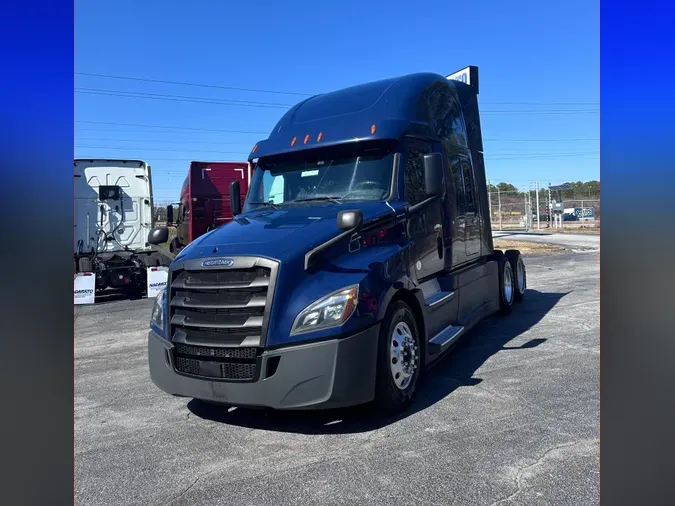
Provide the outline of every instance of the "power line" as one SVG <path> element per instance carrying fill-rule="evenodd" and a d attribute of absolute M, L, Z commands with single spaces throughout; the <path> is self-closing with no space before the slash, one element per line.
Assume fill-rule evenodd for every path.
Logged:
<path fill-rule="evenodd" d="M 483 141 L 498 142 L 574 142 L 599 141 L 599 138 L 582 138 L 560 139 L 504 139 L 488 138 L 484 138 Z"/>
<path fill-rule="evenodd" d="M 224 141 L 203 141 L 164 139 L 124 139 L 108 138 L 86 137 L 77 136 L 77 140 L 101 141 L 120 142 L 134 142 L 157 143 L 171 143 L 194 144 L 210 144 L 214 145 L 221 144 L 235 145 L 244 143 L 240 142 Z"/>
<path fill-rule="evenodd" d="M 591 152 L 565 153 L 530 154 L 518 155 L 519 154 L 507 155 L 495 155 L 497 156 L 486 155 L 485 157 L 487 161 L 496 160 L 517 160 L 540 159 L 554 159 L 566 157 L 595 157 L 599 155 L 599 151 L 593 151 Z"/>
<path fill-rule="evenodd" d="M 566 106 L 595 106 L 599 105 L 599 102 L 541 102 L 519 101 L 503 101 L 485 102 L 481 101 L 480 103 L 484 104 L 497 105 L 530 105 L 534 106 L 543 105 Z"/>
<path fill-rule="evenodd" d="M 217 129 L 197 128 L 181 126 L 142 124 L 114 122 L 94 121 L 76 120 L 75 123 L 103 125 L 132 127 L 166 129 L 200 132 L 231 133 L 236 133 L 258 135 L 268 135 L 271 131 L 248 131 L 225 129 Z M 599 141 L 599 138 L 581 138 L 559 139 L 514 139 L 484 138 L 483 141 L 498 142 L 576 142 Z M 130 132 L 126 129 L 118 130 L 104 129 L 92 131 L 119 131 Z"/>
<path fill-rule="evenodd" d="M 285 95 L 310 97 L 317 94 L 263 89 L 249 88 L 219 85 L 181 81 L 177 81 L 115 75 L 94 73 L 76 72 L 77 75 L 110 79 L 153 83 L 195 87 L 236 91 L 241 91 Z M 498 105 L 549 105 L 564 106 L 573 105 L 577 106 L 582 105 L 598 105 L 598 102 L 539 102 L 525 101 L 521 102 L 517 101 L 497 101 L 495 102 L 482 102 L 483 104 Z"/>
<path fill-rule="evenodd" d="M 600 112 L 599 109 L 581 109 L 577 110 L 523 110 L 519 111 L 515 110 L 511 111 L 507 111 L 503 110 L 499 111 L 481 111 L 480 115 L 520 115 L 524 114 L 529 115 L 547 115 L 551 114 L 555 115 L 557 114 L 561 115 L 572 114 L 596 114 Z"/>
<path fill-rule="evenodd" d="M 178 95 L 161 94 L 138 92 L 129 92 L 122 90 L 94 89 L 88 88 L 75 88 L 76 93 L 127 98 L 134 98 L 158 100 L 172 101 L 188 103 L 200 103 L 214 105 L 222 105 L 282 109 L 287 109 L 293 106 L 292 104 L 271 103 L 247 101 L 184 96 Z"/>
<path fill-rule="evenodd" d="M 181 144 L 195 144 L 218 145 L 242 145 L 247 143 L 239 142 L 215 140 L 209 141 L 203 141 L 175 139 L 144 139 L 140 138 L 134 139 L 123 139 L 108 137 L 84 137 L 76 136 L 76 140 L 93 141 L 122 142 L 164 143 Z M 499 148 L 497 152 L 505 154 L 504 151 L 512 151 L 518 153 L 523 152 L 521 151 L 548 149 L 538 146 L 539 147 L 527 148 Z M 490 153 L 494 153 L 496 150 L 490 150 Z M 140 149 L 137 147 L 133 147 L 132 149 Z M 553 150 L 558 148 L 549 148 Z"/>
<path fill-rule="evenodd" d="M 310 97 L 312 94 L 293 92 L 287 92 L 274 90 L 270 90 L 247 88 L 209 84 L 193 83 L 189 82 L 165 80 L 125 76 L 121 76 L 102 74 L 77 72 L 74 74 L 78 75 L 107 78 L 111 79 L 133 81 L 146 82 L 177 85 L 227 90 L 236 91 L 242 91 L 285 95 Z"/>
<path fill-rule="evenodd" d="M 179 152 L 195 151 L 202 153 L 217 153 L 240 154 L 248 157 L 248 153 L 216 150 L 204 150 L 200 148 L 180 149 L 144 147 L 136 146 L 127 147 L 125 146 L 108 146 L 76 144 L 75 147 L 85 148 L 100 149 L 127 150 Z M 568 152 L 558 153 L 549 151 L 549 152 L 534 153 L 528 152 L 523 153 L 521 150 L 510 150 L 506 151 L 492 151 L 485 156 L 489 158 L 493 156 L 521 157 L 538 156 L 566 156 L 590 154 L 598 153 L 598 151 L 586 152 Z M 217 142 L 209 143 L 205 143 L 215 145 L 220 144 Z M 157 142 L 155 141 L 143 141 L 146 142 Z M 116 139 L 106 139 L 112 141 Z M 240 144 L 238 143 L 228 143 L 231 144 Z M 201 144 L 206 142 L 197 142 Z"/>
<path fill-rule="evenodd" d="M 181 149 L 151 148 L 143 148 L 135 147 L 131 148 L 125 147 L 98 146 L 84 145 L 75 145 L 75 147 L 84 148 L 94 149 L 111 150 L 128 150 L 148 151 L 171 152 L 185 152 L 190 150 Z M 248 156 L 248 153 L 238 152 L 224 151 L 204 150 L 196 150 L 200 153 L 234 154 L 241 155 L 245 157 Z"/>
<path fill-rule="evenodd" d="M 76 123 L 109 125 L 118 126 L 126 126 L 148 128 L 173 129 L 181 130 L 213 132 L 232 133 L 252 134 L 259 135 L 266 135 L 270 132 L 232 130 L 226 129 L 208 129 L 202 128 L 184 127 L 161 125 L 152 125 L 128 123 L 108 122 L 75 120 Z"/>
<path fill-rule="evenodd" d="M 489 161 L 504 160 L 555 159 L 559 158 L 578 157 L 595 157 L 599 152 L 581 152 L 579 153 L 542 154 L 538 155 L 531 154 L 507 156 L 486 157 Z M 149 159 L 156 161 L 195 161 L 195 158 L 163 158 L 149 157 Z M 101 155 L 77 155 L 77 158 L 101 158 Z M 239 154 L 245 157 L 249 155 L 247 154 L 232 152 L 222 152 L 218 151 L 213 153 L 226 154 Z M 128 149 L 126 148 L 99 148 L 92 146 L 78 146 L 81 147 L 87 147 L 91 149 Z M 185 152 L 182 150 L 176 150 L 174 151 Z M 156 150 L 159 151 L 168 151 L 166 150 Z M 201 151 L 199 152 L 203 153 L 206 151 Z"/>
<path fill-rule="evenodd" d="M 171 101 L 185 103 L 197 103 L 213 105 L 252 107 L 272 109 L 290 109 L 295 104 L 271 103 L 199 97 L 170 94 L 162 94 L 139 92 L 131 92 L 123 90 L 102 89 L 90 88 L 75 88 L 76 93 L 123 98 L 132 98 Z M 535 115 L 558 114 L 594 114 L 599 112 L 599 109 L 564 109 L 560 110 L 487 110 L 481 111 L 481 114 L 488 115 L 511 115 L 520 114 Z"/>

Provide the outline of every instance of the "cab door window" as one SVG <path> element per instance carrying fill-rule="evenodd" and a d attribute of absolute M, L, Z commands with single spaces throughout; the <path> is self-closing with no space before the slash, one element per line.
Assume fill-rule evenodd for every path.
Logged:
<path fill-rule="evenodd" d="M 460 160 L 464 191 L 464 213 L 471 214 L 476 212 L 476 203 L 474 181 L 472 168 L 468 158 L 463 158 Z"/>
<path fill-rule="evenodd" d="M 412 139 L 408 139 L 405 157 L 404 176 L 405 180 L 405 198 L 409 205 L 414 205 L 419 203 L 426 199 L 423 155 L 431 153 L 431 148 L 430 143 Z"/>

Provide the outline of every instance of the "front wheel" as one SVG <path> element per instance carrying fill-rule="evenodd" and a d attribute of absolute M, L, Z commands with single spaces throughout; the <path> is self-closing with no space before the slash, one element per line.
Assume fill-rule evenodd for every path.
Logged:
<path fill-rule="evenodd" d="M 405 410 L 413 400 L 421 368 L 421 346 L 419 330 L 413 313 L 409 306 L 402 301 L 396 301 L 388 310 L 381 327 L 379 339 L 375 404 L 378 408 L 391 412 L 399 412 Z"/>

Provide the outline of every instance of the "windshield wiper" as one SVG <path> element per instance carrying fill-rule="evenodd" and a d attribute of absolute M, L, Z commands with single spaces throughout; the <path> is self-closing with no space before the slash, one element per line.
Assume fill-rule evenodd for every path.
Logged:
<path fill-rule="evenodd" d="M 336 196 L 337 197 L 331 196 L 318 196 L 316 197 L 307 198 L 301 199 L 296 199 L 295 202 L 299 202 L 322 201 L 328 201 L 338 204 L 336 203 L 341 203 L 342 197 Z"/>
<path fill-rule="evenodd" d="M 257 205 L 268 206 L 273 208 L 274 209 L 279 209 L 279 207 L 278 205 L 271 202 L 248 202 L 248 204 Z"/>

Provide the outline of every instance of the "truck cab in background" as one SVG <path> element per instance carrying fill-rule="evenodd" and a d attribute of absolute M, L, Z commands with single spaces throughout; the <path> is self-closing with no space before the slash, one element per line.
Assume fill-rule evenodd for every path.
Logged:
<path fill-rule="evenodd" d="M 290 109 L 277 123 L 268 138 L 253 146 L 248 161 L 255 164 L 243 210 L 229 223 L 198 238 L 180 252 L 172 263 L 166 291 L 158 297 L 152 314 L 148 342 L 150 379 L 166 393 L 227 405 L 296 409 L 332 408 L 372 402 L 386 410 L 403 410 L 413 401 L 421 372 L 445 355 L 472 326 L 494 313 L 508 314 L 514 303 L 523 300 L 526 288 L 525 266 L 518 250 L 500 251 L 493 248 L 478 103 L 478 68 L 472 66 L 450 76 L 422 73 L 374 82 L 308 98 Z M 239 183 L 231 184 L 231 207 L 238 211 Z M 149 240 L 157 242 L 166 236 L 166 230 L 154 230 Z"/>
<path fill-rule="evenodd" d="M 121 292 L 132 297 L 146 295 L 154 297 L 156 289 L 164 286 L 160 276 L 171 260 L 147 242 L 147 237 L 153 226 L 153 202 L 151 168 L 146 162 L 139 160 L 117 159 L 74 159 L 75 216 L 74 227 L 74 238 L 75 304 L 94 302 L 96 295 Z"/>
<path fill-rule="evenodd" d="M 181 188 L 180 199 L 177 206 L 170 205 L 167 209 L 167 225 L 176 227 L 176 235 L 170 243 L 169 248 L 172 253 L 177 253 L 195 239 L 215 228 L 232 220 L 233 216 L 230 207 L 230 184 L 235 181 L 239 182 L 241 194 L 240 199 L 245 199 L 251 177 L 252 167 L 249 162 L 206 162 L 192 161 L 190 165 L 187 176 Z"/>

